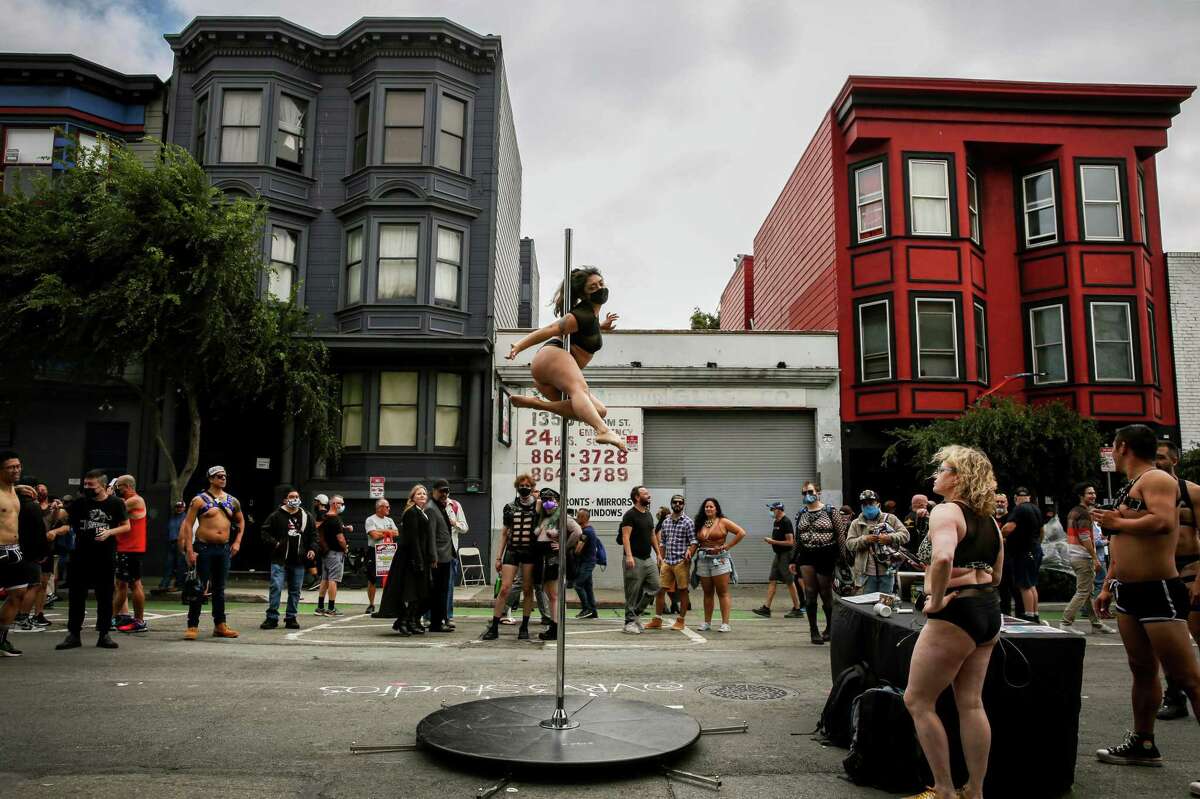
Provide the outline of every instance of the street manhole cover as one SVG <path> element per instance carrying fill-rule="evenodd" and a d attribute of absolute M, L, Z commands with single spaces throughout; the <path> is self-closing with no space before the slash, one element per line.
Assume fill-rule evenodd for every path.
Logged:
<path fill-rule="evenodd" d="M 722 699 L 738 701 L 768 701 L 784 699 L 795 695 L 794 691 L 776 686 L 760 684 L 744 683 L 723 683 L 703 686 L 697 691 L 704 695 Z"/>

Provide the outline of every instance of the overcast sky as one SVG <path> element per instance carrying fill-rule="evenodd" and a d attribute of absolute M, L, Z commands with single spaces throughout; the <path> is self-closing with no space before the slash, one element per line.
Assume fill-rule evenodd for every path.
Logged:
<path fill-rule="evenodd" d="M 908 75 L 1058 81 L 1195 84 L 1200 78 L 1200 2 L 889 2 L 821 3 L 796 0 L 593 0 L 439 0 L 0 0 L 0 51 L 70 52 L 123 71 L 169 74 L 172 58 L 161 34 L 179 31 L 194 15 L 280 15 L 323 34 L 339 33 L 361 16 L 444 16 L 480 33 L 502 36 L 524 170 L 522 233 L 537 240 L 545 301 L 562 273 L 563 227 L 575 228 L 575 263 L 602 267 L 624 328 L 685 327 L 693 305 L 714 311 L 738 252 L 752 252 L 753 236 L 848 74 Z M 1200 250 L 1200 96 L 1185 104 L 1158 164 L 1165 250 Z"/>

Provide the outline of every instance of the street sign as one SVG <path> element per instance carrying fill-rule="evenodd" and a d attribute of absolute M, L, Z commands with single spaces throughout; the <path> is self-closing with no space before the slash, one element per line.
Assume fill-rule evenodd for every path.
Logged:
<path fill-rule="evenodd" d="M 270 458 L 256 458 L 256 470 L 270 470 Z"/>
<path fill-rule="evenodd" d="M 1100 451 L 1100 460 L 1102 472 L 1113 473 L 1117 471 L 1113 455 L 1114 449 L 1111 447 L 1102 447 Z"/>
<path fill-rule="evenodd" d="M 381 499 L 385 497 L 385 477 L 381 476 L 373 476 L 369 478 L 369 498 L 374 499 Z"/>

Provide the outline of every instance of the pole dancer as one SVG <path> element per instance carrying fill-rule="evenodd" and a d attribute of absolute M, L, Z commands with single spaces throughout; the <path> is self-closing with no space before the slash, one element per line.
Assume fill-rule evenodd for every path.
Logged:
<path fill-rule="evenodd" d="M 516 395 L 512 397 L 512 405 L 551 412 L 564 418 L 583 422 L 595 429 L 595 442 L 627 450 L 625 441 L 604 422 L 608 410 L 590 391 L 582 372 L 602 346 L 602 333 L 614 329 L 619 316 L 614 313 L 606 314 L 603 323 L 599 319 L 602 305 L 607 302 L 609 293 L 599 270 L 594 267 L 571 269 L 568 262 L 563 283 L 555 294 L 553 303 L 557 320 L 531 333 L 512 345 L 506 359 L 514 360 L 521 351 L 543 343 L 531 363 L 531 373 L 535 386 L 545 399 Z M 570 249 L 570 233 L 568 229 L 566 248 Z"/>

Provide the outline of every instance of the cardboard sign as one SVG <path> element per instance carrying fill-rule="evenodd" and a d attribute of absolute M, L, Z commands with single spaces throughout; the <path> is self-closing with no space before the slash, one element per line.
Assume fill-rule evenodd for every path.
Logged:
<path fill-rule="evenodd" d="M 1100 450 L 1100 460 L 1102 472 L 1109 473 L 1114 473 L 1117 471 L 1113 454 L 1115 450 L 1111 447 L 1102 447 Z"/>
<path fill-rule="evenodd" d="M 378 543 L 375 545 L 376 557 L 376 576 L 387 576 L 390 570 L 397 548 L 396 543 Z"/>

